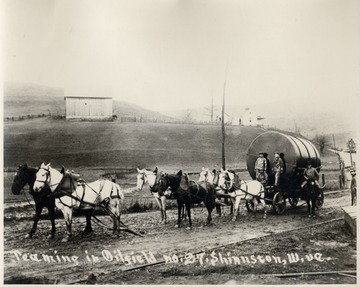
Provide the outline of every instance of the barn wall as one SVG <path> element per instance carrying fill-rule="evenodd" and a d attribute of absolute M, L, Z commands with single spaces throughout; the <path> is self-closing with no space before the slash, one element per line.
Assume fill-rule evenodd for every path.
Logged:
<path fill-rule="evenodd" d="M 112 98 L 74 98 L 66 97 L 66 119 L 112 119 Z"/>

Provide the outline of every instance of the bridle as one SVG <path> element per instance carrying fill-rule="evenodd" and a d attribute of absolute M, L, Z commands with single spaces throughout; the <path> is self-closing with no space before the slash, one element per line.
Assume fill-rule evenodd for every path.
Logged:
<path fill-rule="evenodd" d="M 142 173 L 138 173 L 138 177 L 140 175 L 139 179 L 142 181 L 141 186 L 139 189 L 142 190 L 142 189 L 145 183 L 146 184 L 148 182 L 148 178 L 145 172 L 140 172 Z"/>
<path fill-rule="evenodd" d="M 204 180 L 202 181 L 208 182 L 209 180 L 209 171 L 207 170 L 202 171 L 203 175 L 202 175 L 204 178 Z M 201 175 L 201 173 L 199 174 Z M 199 179 L 200 181 L 200 178 Z"/>
<path fill-rule="evenodd" d="M 42 167 L 38 170 L 42 169 L 46 171 L 46 178 L 47 179 L 43 180 L 36 179 L 35 182 L 39 182 L 44 184 L 45 186 L 45 184 L 49 185 L 49 179 L 51 178 L 50 171 L 51 170 Z"/>
<path fill-rule="evenodd" d="M 44 184 L 43 186 L 38 189 L 40 190 L 46 186 L 50 188 L 53 186 L 59 185 L 60 183 L 61 182 L 54 184 L 50 185 L 49 183 L 51 179 L 51 175 L 50 170 L 43 167 L 42 167 L 40 168 L 39 169 L 39 170 L 42 169 L 46 171 L 46 178 L 47 179 L 43 180 L 36 179 L 35 182 L 39 182 Z"/>
<path fill-rule="evenodd" d="M 150 189 L 151 193 L 156 193 L 156 192 L 160 194 L 161 193 L 165 192 L 165 191 L 169 185 L 168 182 L 168 180 L 162 174 L 158 174 L 156 177 L 155 181 L 153 186 L 150 186 Z"/>
<path fill-rule="evenodd" d="M 143 190 L 142 189 L 145 183 L 145 174 L 143 173 L 139 173 L 138 175 L 138 179 L 142 180 L 141 181 L 141 187 L 140 185 L 139 190 Z"/>
<path fill-rule="evenodd" d="M 233 185 L 234 181 L 235 180 L 226 180 L 226 175 L 230 176 L 226 172 L 223 177 L 224 182 L 222 183 L 224 184 L 219 184 L 220 180 L 220 176 L 219 174 L 218 187 L 219 187 L 223 190 L 227 192 L 230 190 Z M 230 182 L 230 187 L 229 185 Z"/>

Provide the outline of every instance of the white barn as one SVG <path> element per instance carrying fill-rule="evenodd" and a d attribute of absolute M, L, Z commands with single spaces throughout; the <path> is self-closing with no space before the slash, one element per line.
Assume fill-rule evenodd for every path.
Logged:
<path fill-rule="evenodd" d="M 72 96 L 68 96 L 64 98 L 66 105 L 66 119 L 81 119 L 104 120 L 111 120 L 113 115 L 112 104 L 112 97 L 88 97 Z"/>

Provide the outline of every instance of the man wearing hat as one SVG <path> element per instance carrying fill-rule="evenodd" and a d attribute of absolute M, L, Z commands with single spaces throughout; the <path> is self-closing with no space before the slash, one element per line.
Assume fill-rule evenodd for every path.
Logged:
<path fill-rule="evenodd" d="M 267 162 L 263 152 L 259 152 L 259 156 L 255 163 L 255 168 L 256 178 L 258 181 L 264 185 L 266 185 L 267 181 L 267 176 L 266 172 L 267 168 Z"/>
<path fill-rule="evenodd" d="M 318 182 L 319 176 L 319 174 L 317 170 L 313 167 L 312 166 L 311 162 L 309 159 L 307 167 L 304 171 L 304 175 L 305 181 L 301 184 L 301 188 L 303 188 L 309 179 L 310 180 L 314 180 L 314 181 L 318 188 L 320 188 L 320 186 Z"/>
<path fill-rule="evenodd" d="M 274 155 L 273 166 L 273 172 L 275 175 L 275 181 L 274 186 L 278 186 L 280 181 L 280 177 L 284 170 L 284 165 L 283 161 L 280 157 L 279 153 L 275 153 Z"/>

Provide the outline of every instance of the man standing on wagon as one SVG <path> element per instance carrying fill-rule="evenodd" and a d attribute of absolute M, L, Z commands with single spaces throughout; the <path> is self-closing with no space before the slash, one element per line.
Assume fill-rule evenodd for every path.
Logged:
<path fill-rule="evenodd" d="M 273 172 L 275 175 L 275 181 L 274 186 L 279 186 L 280 181 L 280 177 L 283 172 L 284 168 L 284 164 L 282 159 L 281 159 L 279 154 L 277 153 L 274 154 L 273 167 Z"/>
<path fill-rule="evenodd" d="M 259 156 L 255 163 L 255 166 L 256 180 L 265 185 L 267 184 L 267 176 L 266 172 L 267 168 L 267 162 L 263 152 L 261 152 L 260 151 Z"/>

